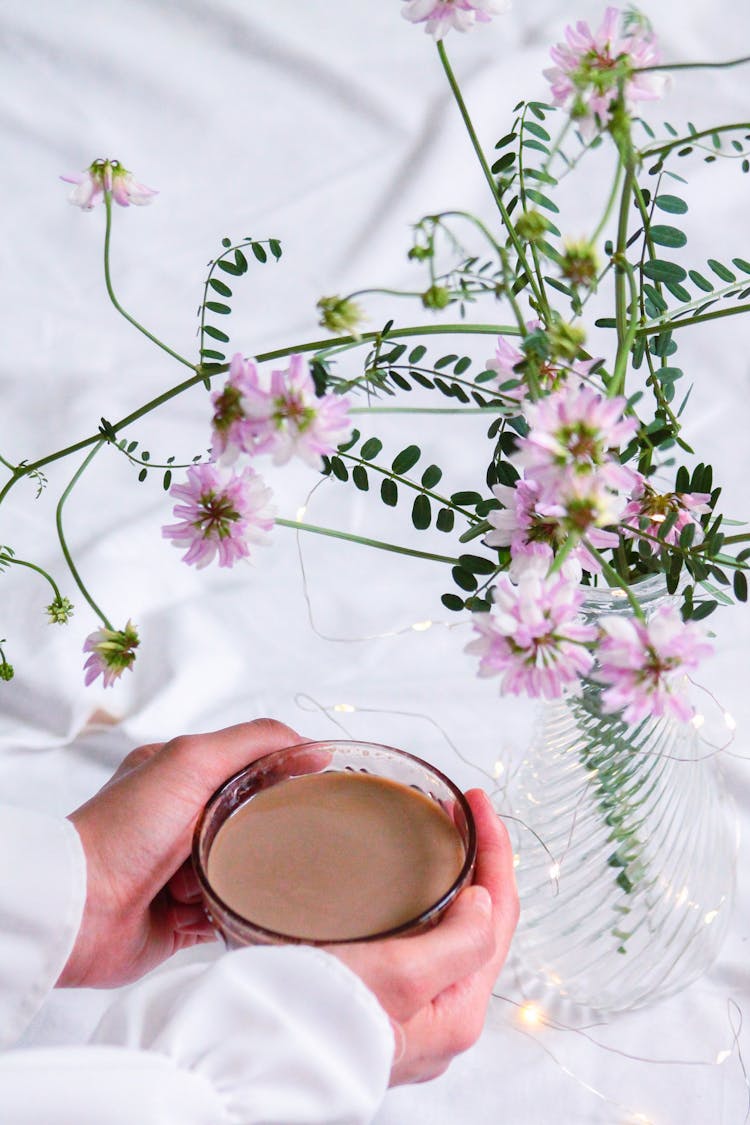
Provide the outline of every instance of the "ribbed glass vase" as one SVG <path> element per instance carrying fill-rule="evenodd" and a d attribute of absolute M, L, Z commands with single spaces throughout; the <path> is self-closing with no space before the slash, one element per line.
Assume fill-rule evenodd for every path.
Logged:
<path fill-rule="evenodd" d="M 522 916 L 514 942 L 515 967 L 524 995 L 567 1017 L 611 1014 L 645 1005 L 678 990 L 703 973 L 716 956 L 725 932 L 732 903 L 736 848 L 735 816 L 724 792 L 716 760 L 699 740 L 695 724 L 680 724 L 669 718 L 651 718 L 633 727 L 600 711 L 600 689 L 593 680 L 585 682 L 581 696 L 543 705 L 536 736 L 516 777 L 511 796 Z M 621 591 L 592 590 L 583 609 L 589 622 L 604 614 L 632 612 Z M 667 597 L 661 576 L 640 583 L 636 591 L 648 615 Z"/>

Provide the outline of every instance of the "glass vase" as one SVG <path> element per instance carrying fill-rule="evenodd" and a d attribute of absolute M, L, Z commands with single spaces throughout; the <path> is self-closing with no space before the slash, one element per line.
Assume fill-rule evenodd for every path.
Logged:
<path fill-rule="evenodd" d="M 581 695 L 543 705 L 537 732 L 516 776 L 511 799 L 522 915 L 514 943 L 515 968 L 525 998 L 539 1001 L 563 1018 L 609 1015 L 648 1004 L 682 988 L 706 970 L 719 950 L 731 911 L 737 842 L 733 810 L 724 790 L 715 754 L 699 739 L 696 722 L 681 724 L 670 718 L 650 718 L 634 726 L 601 712 L 599 688 L 593 679 L 585 682 Z M 592 590 L 582 610 L 590 623 L 603 614 L 632 612 L 622 590 Z M 636 592 L 648 616 L 667 596 L 660 575 L 639 584 Z"/>

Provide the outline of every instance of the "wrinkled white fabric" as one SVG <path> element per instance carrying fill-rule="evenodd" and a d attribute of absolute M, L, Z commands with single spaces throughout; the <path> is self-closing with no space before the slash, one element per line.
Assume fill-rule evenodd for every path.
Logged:
<path fill-rule="evenodd" d="M 5 1050 L 0 1056 L 0 1121 L 9 1125 L 242 1125 L 361 1125 L 372 1120 L 387 1087 L 394 1040 L 388 1019 L 371 992 L 339 961 L 318 949 L 304 948 L 250 948 L 228 953 L 209 965 L 194 964 L 158 972 L 121 993 L 99 1023 L 90 1044 Z M 75 940 L 85 897 L 85 859 L 76 832 L 67 821 L 0 805 L 0 853 L 5 858 L 0 885 L 0 1025 L 4 1046 L 16 1040 L 54 985 Z"/>

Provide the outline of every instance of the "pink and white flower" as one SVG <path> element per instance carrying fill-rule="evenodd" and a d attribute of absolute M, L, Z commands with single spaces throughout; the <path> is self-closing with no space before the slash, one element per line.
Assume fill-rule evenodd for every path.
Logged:
<path fill-rule="evenodd" d="M 584 138 L 589 141 L 596 132 L 609 124 L 618 95 L 618 84 L 623 79 L 626 109 L 630 112 L 636 102 L 660 98 L 668 82 L 664 75 L 652 73 L 638 73 L 639 69 L 659 64 L 661 56 L 655 37 L 643 21 L 631 17 L 619 33 L 621 13 L 616 7 L 607 7 L 599 30 L 593 33 L 585 20 L 567 27 L 565 33 L 566 42 L 553 47 L 550 53 L 555 66 L 543 72 L 551 85 L 554 104 L 568 107 Z"/>
<path fill-rule="evenodd" d="M 212 422 L 212 457 L 226 464 L 234 462 L 241 451 L 251 453 L 255 451 L 254 423 L 248 420 L 244 406 L 245 396 L 260 389 L 259 375 L 254 362 L 245 359 L 237 352 L 231 359 L 229 376 L 222 390 L 213 394 L 214 415 Z"/>
<path fill-rule="evenodd" d="M 493 592 L 493 608 L 490 613 L 474 614 L 473 625 L 479 636 L 467 645 L 465 651 L 480 657 L 479 676 L 501 675 L 500 692 L 552 699 L 561 697 L 565 689 L 577 688 L 579 678 L 589 672 L 594 661 L 587 646 L 596 638 L 596 629 L 576 619 L 585 594 L 582 588 L 558 574 L 547 580 L 533 568 L 521 574 L 515 586 L 507 575 L 501 575 Z"/>
<path fill-rule="evenodd" d="M 169 493 L 181 502 L 174 507 L 174 514 L 181 522 L 161 528 L 163 537 L 170 539 L 178 549 L 188 547 L 182 561 L 202 569 L 218 555 L 218 566 L 229 567 L 250 554 L 250 545 L 263 545 L 274 522 L 269 504 L 271 492 L 259 475 L 249 466 L 239 473 L 213 464 L 200 464 L 187 469 L 187 483 L 174 485 Z"/>
<path fill-rule="evenodd" d="M 647 623 L 634 619 L 615 615 L 603 618 L 600 623 L 603 634 L 598 646 L 599 665 L 595 678 L 607 686 L 602 694 L 602 708 L 609 713 L 622 711 L 624 720 L 629 723 L 638 723 L 651 716 L 671 716 L 685 722 L 692 717 L 693 709 L 686 697 L 687 671 L 695 669 L 701 660 L 713 652 L 702 627 L 694 622 L 683 622 L 676 606 L 661 606 Z"/>
<path fill-rule="evenodd" d="M 630 490 L 637 478 L 635 473 L 622 464 L 612 453 L 633 436 L 637 429 L 637 420 L 623 416 L 626 400 L 622 397 L 604 397 L 589 387 L 569 385 L 526 407 L 526 415 L 530 428 L 528 435 L 518 441 L 518 461 L 526 468 L 526 476 L 538 480 L 542 486 L 544 496 L 555 500 L 576 490 L 575 478 L 587 477 L 596 479 L 595 487 L 588 487 L 592 494 L 597 490 L 601 501 L 605 491 Z M 612 522 L 609 518 L 602 518 L 599 523 Z"/>
<path fill-rule="evenodd" d="M 85 685 L 89 686 L 98 676 L 102 676 L 104 688 L 110 687 L 122 674 L 125 669 L 132 667 L 135 660 L 135 651 L 139 644 L 139 635 L 130 619 L 122 630 L 114 630 L 105 626 L 89 634 L 84 643 L 83 651 L 90 654 L 84 664 Z"/>
<path fill-rule="evenodd" d="M 413 23 L 425 23 L 425 31 L 437 41 L 441 39 L 452 29 L 462 32 L 470 30 L 478 23 L 488 23 L 493 16 L 506 13 L 511 7 L 510 0 L 405 0 L 405 5 L 402 9 L 402 16 Z"/>
<path fill-rule="evenodd" d="M 639 531 L 653 537 L 658 537 L 663 524 L 672 513 L 676 513 L 676 519 L 672 527 L 662 537 L 664 544 L 678 544 L 683 528 L 691 523 L 695 528 L 693 543 L 699 543 L 704 537 L 699 517 L 710 512 L 710 493 L 682 493 L 678 492 L 658 493 L 642 478 L 640 478 L 621 516 L 623 535 L 629 538 L 638 538 Z"/>
<path fill-rule="evenodd" d="M 485 362 L 486 369 L 495 372 L 498 378 L 498 386 L 502 388 L 506 384 L 514 380 L 519 383 L 516 387 L 508 387 L 501 392 L 505 398 L 520 402 L 525 401 L 528 395 L 528 387 L 525 380 L 524 371 L 520 367 L 528 362 L 528 356 L 503 336 L 498 336 L 495 357 Z M 540 363 L 536 370 L 536 374 L 542 394 L 549 394 L 559 389 L 572 377 L 576 377 L 577 381 L 586 380 L 592 368 L 600 362 L 598 358 L 588 360 L 577 360 L 568 366 L 549 360 Z M 532 332 L 541 326 L 539 320 L 526 322 L 527 331 Z"/>
<path fill-rule="evenodd" d="M 241 400 L 248 424 L 243 432 L 251 437 L 253 445 L 252 452 L 269 452 L 277 465 L 286 464 L 295 454 L 316 470 L 320 468 L 322 456 L 331 454 L 339 443 L 349 436 L 352 428 L 348 413 L 350 400 L 342 396 L 328 393 L 318 398 L 305 358 L 299 354 L 290 356 L 290 366 L 286 371 L 274 370 L 271 375 L 271 385 L 268 391 L 255 387 L 245 391 Z"/>
<path fill-rule="evenodd" d="M 100 159 L 94 161 L 83 174 L 59 176 L 61 180 L 75 185 L 68 198 L 71 203 L 85 210 L 91 210 L 105 192 L 110 192 L 115 202 L 122 206 L 149 204 L 158 192 L 136 181 L 133 175 L 116 160 Z"/>
<path fill-rule="evenodd" d="M 593 523 L 586 528 L 580 527 L 580 513 L 573 512 L 572 518 L 565 505 L 543 498 L 539 481 L 520 479 L 514 487 L 496 484 L 492 490 L 495 496 L 503 505 L 502 509 L 489 511 L 487 519 L 494 529 L 485 536 L 485 543 L 489 546 L 510 548 L 511 556 L 510 576 L 515 582 L 533 559 L 543 565 L 546 572 L 554 557 L 572 532 L 585 533 L 590 544 L 599 551 L 617 547 L 618 535 L 602 530 Z M 578 543 L 569 553 L 561 569 L 563 576 L 573 581 L 580 581 L 583 570 L 593 573 L 600 573 L 602 567 L 584 543 Z M 597 513 L 592 511 L 592 521 Z"/>

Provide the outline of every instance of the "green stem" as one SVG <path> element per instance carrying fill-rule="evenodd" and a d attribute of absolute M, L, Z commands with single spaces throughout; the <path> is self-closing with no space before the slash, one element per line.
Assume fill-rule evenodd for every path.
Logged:
<path fill-rule="evenodd" d="M 458 565 L 459 559 L 416 550 L 331 529 L 305 523 L 276 517 L 275 524 L 289 528 L 335 538 L 390 552 L 447 564 L 453 566 Z"/>
<path fill-rule="evenodd" d="M 54 580 L 48 572 L 39 566 L 29 561 L 20 559 L 15 557 L 6 557 L 3 561 L 10 564 L 26 567 L 33 570 L 45 578 L 52 588 L 56 599 L 61 601 L 61 596 L 60 591 Z"/>
<path fill-rule="evenodd" d="M 609 219 L 618 193 L 623 168 L 622 161 L 618 158 L 617 167 L 613 184 L 604 213 L 600 221 L 590 239 L 591 244 L 594 245 L 601 234 Z"/>
<path fill-rule="evenodd" d="M 105 443 L 103 439 L 99 439 L 97 443 L 88 454 L 71 479 L 61 496 L 56 509 L 56 523 L 58 536 L 63 554 L 72 576 L 79 590 L 89 605 L 102 622 L 105 627 L 112 630 L 111 624 L 89 593 L 78 573 L 65 540 L 62 523 L 63 508 L 72 490 L 93 459 Z"/>
<path fill-rule="evenodd" d="M 369 461 L 347 452 L 339 451 L 338 456 L 342 458 L 371 469 L 392 480 L 406 487 L 418 492 L 432 499 L 442 506 L 453 510 L 461 515 L 471 524 L 478 522 L 475 514 L 453 503 L 445 497 L 412 481 L 408 478 L 380 466 L 376 462 Z"/>
<path fill-rule="evenodd" d="M 508 408 L 501 403 L 491 403 L 484 407 L 435 408 L 431 407 L 399 407 L 381 406 L 351 407 L 347 413 L 351 414 L 422 414 L 426 415 L 433 414 L 471 415 L 493 413 L 505 413 Z M 148 467 L 149 463 L 144 463 Z"/>
<path fill-rule="evenodd" d="M 642 159 L 653 156 L 665 155 L 675 148 L 681 147 L 695 142 L 707 136 L 712 136 L 719 133 L 746 130 L 750 127 L 750 123 L 745 122 L 719 126 L 702 130 L 692 134 L 671 140 L 661 145 L 640 150 L 640 155 Z"/>
<path fill-rule="evenodd" d="M 518 335 L 518 329 L 512 325 L 463 324 L 419 325 L 390 330 L 388 339 L 429 335 L 454 334 Z M 230 366 L 224 363 L 207 372 L 199 366 L 196 374 L 159 395 L 112 425 L 113 432 L 118 432 L 165 403 L 203 381 L 226 372 Z M 315 352 L 342 345 L 358 347 L 378 339 L 381 333 L 363 333 L 359 339 L 349 336 L 300 343 L 256 355 L 256 361 L 263 362 L 283 358 L 295 353 Z M 101 433 L 92 435 L 33 462 L 16 468 L 13 475 L 0 491 L 0 504 L 17 481 L 42 467 L 101 441 Z"/>
<path fill-rule="evenodd" d="M 645 335 L 657 334 L 667 330 L 671 331 L 677 329 L 745 312 L 750 311 L 750 302 L 733 308 L 717 310 L 713 312 L 680 320 L 657 322 L 653 321 L 639 327 L 635 333 L 636 338 Z"/>
<path fill-rule="evenodd" d="M 513 222 L 503 202 L 473 126 L 471 119 L 446 54 L 443 41 L 439 40 L 437 44 L 438 53 L 451 89 L 468 133 L 470 140 L 510 239 L 513 244 L 521 264 L 529 280 L 529 284 L 540 307 L 544 305 L 536 280 L 527 260 L 523 244 L 515 230 Z"/>
<path fill-rule="evenodd" d="M 115 295 L 111 279 L 110 266 L 110 249 L 112 218 L 112 200 L 110 191 L 105 191 L 104 197 L 106 216 L 106 222 L 104 244 L 104 270 L 106 289 L 113 306 L 125 319 L 152 342 L 183 365 L 195 370 L 196 366 L 183 357 L 150 332 L 123 308 Z"/>
<path fill-rule="evenodd" d="M 631 298 L 625 333 L 617 352 L 612 378 L 608 388 L 608 394 L 612 397 L 623 393 L 627 369 L 627 365 L 631 349 L 635 339 L 639 321 L 639 295 L 632 267 L 623 256 L 623 270 L 629 285 Z"/>
<path fill-rule="evenodd" d="M 670 71 L 675 70 L 700 69 L 722 69 L 734 67 L 745 63 L 750 62 L 750 56 L 745 56 L 734 59 L 718 62 L 693 62 L 662 64 L 656 64 L 644 67 L 634 68 L 634 73 L 646 73 L 666 70 Z"/>

